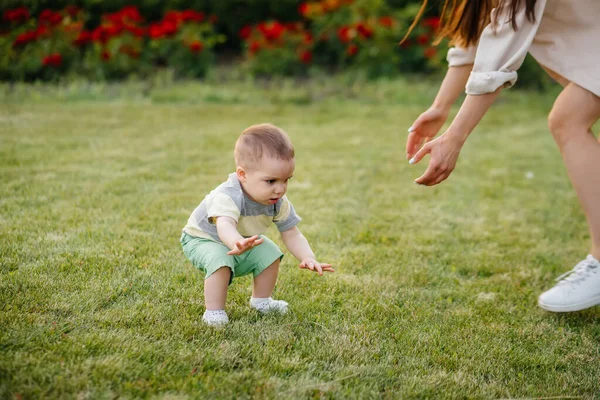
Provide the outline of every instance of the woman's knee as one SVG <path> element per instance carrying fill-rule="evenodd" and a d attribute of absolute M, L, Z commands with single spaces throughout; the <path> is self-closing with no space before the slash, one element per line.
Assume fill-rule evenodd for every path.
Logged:
<path fill-rule="evenodd" d="M 570 106 L 562 107 L 556 102 L 548 117 L 548 127 L 559 147 L 562 148 L 569 142 L 573 140 L 578 140 L 589 134 L 590 124 L 589 118 L 578 110 Z"/>
<path fill-rule="evenodd" d="M 568 115 L 569 113 L 554 106 L 548 116 L 548 127 L 559 147 L 563 147 L 561 146 L 568 140 L 570 133 L 569 131 L 570 121 L 573 118 Z"/>

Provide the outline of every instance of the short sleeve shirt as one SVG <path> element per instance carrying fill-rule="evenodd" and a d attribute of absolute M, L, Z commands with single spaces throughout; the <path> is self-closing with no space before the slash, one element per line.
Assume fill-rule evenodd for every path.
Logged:
<path fill-rule="evenodd" d="M 235 173 L 231 173 L 226 181 L 209 193 L 192 213 L 183 231 L 192 236 L 205 238 L 220 242 L 216 228 L 216 217 L 228 217 L 234 219 L 237 223 L 237 230 L 244 237 L 263 234 L 273 222 L 280 232 L 286 231 L 296 226 L 301 220 L 290 201 L 284 196 L 278 200 L 276 204 L 266 205 L 255 202 L 245 194 Z"/>

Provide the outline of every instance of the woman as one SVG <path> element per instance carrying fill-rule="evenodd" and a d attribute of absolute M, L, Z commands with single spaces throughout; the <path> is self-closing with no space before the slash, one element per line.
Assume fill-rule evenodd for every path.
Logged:
<path fill-rule="evenodd" d="M 590 129 L 600 116 L 600 0 L 464 0 L 449 8 L 447 0 L 442 15 L 441 37 L 449 37 L 454 47 L 448 53 L 449 68 L 432 106 L 418 117 L 410 128 L 406 146 L 406 154 L 411 164 L 418 163 L 425 155 L 430 154 L 428 169 L 414 182 L 421 185 L 432 186 L 446 180 L 454 169 L 461 149 L 468 136 L 491 106 L 501 90 L 512 86 L 517 80 L 517 72 L 528 51 L 549 74 L 564 87 L 548 116 L 549 128 L 560 150 L 563 160 L 588 222 L 592 241 L 590 254 L 570 271 L 560 277 L 557 285 L 540 296 L 537 304 L 544 309 L 556 312 L 578 311 L 600 303 L 600 144 Z M 458 113 L 447 130 L 439 137 L 432 140 L 444 123 L 453 104 L 466 85 L 467 96 Z"/>

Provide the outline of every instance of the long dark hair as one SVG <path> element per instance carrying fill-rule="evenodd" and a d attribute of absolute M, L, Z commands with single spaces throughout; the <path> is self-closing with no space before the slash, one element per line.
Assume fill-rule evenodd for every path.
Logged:
<path fill-rule="evenodd" d="M 535 0 L 445 0 L 444 4 L 440 17 L 440 25 L 437 32 L 438 37 L 435 43 L 437 44 L 444 38 L 450 39 L 450 44 L 465 47 L 476 43 L 483 29 L 490 23 L 496 24 L 498 16 L 508 9 L 510 17 L 509 20 L 514 30 L 518 29 L 515 19 L 516 13 L 520 10 L 524 3 L 526 11 L 526 16 L 529 21 L 534 22 L 536 17 L 534 12 Z M 405 40 L 414 28 L 425 11 L 428 1 L 424 0 L 422 6 L 401 43 Z M 497 8 L 496 17 L 496 21 L 491 21 L 490 14 L 493 8 Z"/>

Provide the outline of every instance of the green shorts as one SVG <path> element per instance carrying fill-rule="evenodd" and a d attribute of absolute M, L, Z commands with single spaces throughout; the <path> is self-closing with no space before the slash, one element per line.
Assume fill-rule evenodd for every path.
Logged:
<path fill-rule="evenodd" d="M 194 266 L 205 273 L 205 279 L 211 276 L 214 272 L 223 267 L 229 267 L 232 272 L 230 279 L 230 284 L 234 277 L 239 277 L 252 273 L 254 278 L 276 261 L 283 259 L 283 254 L 276 244 L 268 238 L 264 236 L 260 236 L 264 241 L 259 245 L 239 255 L 226 255 L 230 250 L 226 245 L 208 239 L 196 237 L 183 233 L 180 239 L 184 253 Z"/>

